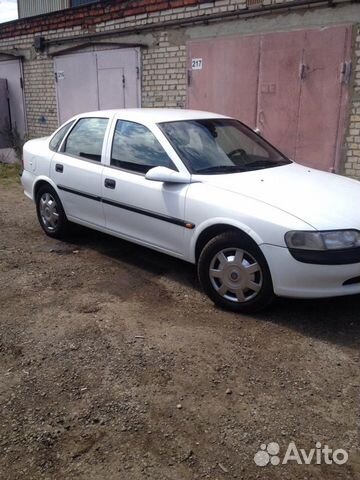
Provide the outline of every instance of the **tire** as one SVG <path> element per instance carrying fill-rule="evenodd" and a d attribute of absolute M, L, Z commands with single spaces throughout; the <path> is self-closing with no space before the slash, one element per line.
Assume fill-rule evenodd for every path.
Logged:
<path fill-rule="evenodd" d="M 48 184 L 41 186 L 36 196 L 36 207 L 38 219 L 41 227 L 47 235 L 53 238 L 61 239 L 68 233 L 69 225 L 68 221 L 60 200 L 55 190 Z"/>
<path fill-rule="evenodd" d="M 271 275 L 265 258 L 258 246 L 251 239 L 240 232 L 232 231 L 227 231 L 215 237 L 207 243 L 201 252 L 197 265 L 200 284 L 205 292 L 215 304 L 223 308 L 238 312 L 247 313 L 259 311 L 265 308 L 270 304 L 274 297 Z"/>

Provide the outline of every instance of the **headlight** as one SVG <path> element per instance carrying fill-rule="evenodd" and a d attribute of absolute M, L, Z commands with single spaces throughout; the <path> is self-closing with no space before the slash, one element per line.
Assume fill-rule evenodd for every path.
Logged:
<path fill-rule="evenodd" d="M 289 249 L 318 250 L 318 251 L 335 250 L 346 249 L 360 247 L 360 232 L 356 230 L 337 230 L 333 231 L 312 232 L 308 231 L 292 231 L 285 234 L 285 241 Z"/>

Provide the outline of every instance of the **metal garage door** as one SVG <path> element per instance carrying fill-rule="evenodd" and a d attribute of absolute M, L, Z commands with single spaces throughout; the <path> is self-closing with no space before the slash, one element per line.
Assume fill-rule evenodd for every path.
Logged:
<path fill-rule="evenodd" d="M 235 116 L 252 126 L 259 128 L 263 135 L 291 157 L 301 163 L 325 170 L 337 170 L 341 156 L 341 147 L 343 142 L 350 67 L 351 26 L 340 26 L 330 28 L 277 33 L 226 39 L 214 39 L 190 43 L 188 48 L 189 74 L 188 104 L 190 108 L 204 109 Z"/>
<path fill-rule="evenodd" d="M 256 36 L 251 36 L 240 39 L 213 39 L 205 41 L 191 43 L 189 48 L 191 65 L 189 75 L 188 103 L 190 108 L 210 110 L 240 118 L 239 114 L 241 111 L 241 120 L 250 125 L 255 125 L 256 119 L 256 102 L 257 90 L 258 64 L 260 37 Z"/>
<path fill-rule="evenodd" d="M 138 107 L 140 103 L 139 54 L 138 48 L 122 49 L 78 53 L 60 56 L 55 58 L 55 76 L 57 88 L 58 114 L 60 123 L 79 113 L 94 110 L 118 108 Z"/>
<path fill-rule="evenodd" d="M 0 149 L 10 147 L 9 140 L 7 133 L 10 125 L 10 117 L 8 96 L 8 92 L 7 79 L 0 79 Z M 2 159 L 0 155 L 0 162 Z M 0 153 L 1 156 L 1 150 Z"/>
<path fill-rule="evenodd" d="M 22 65 L 19 59 L 12 60 L 0 61 L 0 78 L 7 80 L 9 98 L 11 127 L 16 129 L 21 136 L 24 136 L 26 132 L 25 113 L 23 91 L 23 84 Z"/>
<path fill-rule="evenodd" d="M 305 35 L 303 62 L 304 67 L 299 112 L 299 119 L 296 149 L 296 157 L 300 159 L 306 159 L 308 165 L 326 170 L 338 171 L 341 155 L 341 149 L 344 137 L 346 108 L 348 103 L 350 72 L 349 68 L 351 57 L 351 29 L 339 27 L 326 30 L 307 31 Z M 314 158 L 311 157 L 314 151 Z"/>

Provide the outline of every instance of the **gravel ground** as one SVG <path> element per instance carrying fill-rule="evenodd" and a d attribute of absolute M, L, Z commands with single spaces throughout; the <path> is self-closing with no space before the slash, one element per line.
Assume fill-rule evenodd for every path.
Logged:
<path fill-rule="evenodd" d="M 45 237 L 37 223 L 34 207 L 23 195 L 18 180 L 9 177 L 0 180 L 0 479 L 150 479 L 157 480 L 232 479 L 360 479 L 359 424 L 360 364 L 359 360 L 360 328 L 360 297 L 312 301 L 278 300 L 268 312 L 250 316 L 243 316 L 219 310 L 199 291 L 193 266 L 141 247 L 84 229 L 76 233 L 65 243 Z M 256 466 L 254 456 L 263 443 L 278 442 L 282 459 L 290 441 L 309 452 L 317 442 L 335 449 L 343 448 L 350 454 L 347 464 L 298 465 L 294 460 L 284 465 Z"/>

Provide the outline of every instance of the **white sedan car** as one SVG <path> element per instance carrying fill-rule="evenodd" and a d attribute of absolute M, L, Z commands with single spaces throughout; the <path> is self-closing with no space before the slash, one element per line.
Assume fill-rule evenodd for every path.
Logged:
<path fill-rule="evenodd" d="M 58 238 L 66 233 L 71 221 L 154 249 L 196 264 L 201 285 L 210 298 L 218 305 L 240 312 L 254 311 L 269 304 L 274 295 L 305 298 L 328 297 L 360 293 L 360 185 L 357 181 L 305 167 L 291 161 L 265 140 L 239 121 L 217 114 L 195 111 L 159 109 L 128 109 L 95 112 L 78 115 L 59 128 L 51 137 L 29 141 L 24 146 L 22 182 L 26 195 L 35 202 L 40 225 L 48 236 Z"/>

